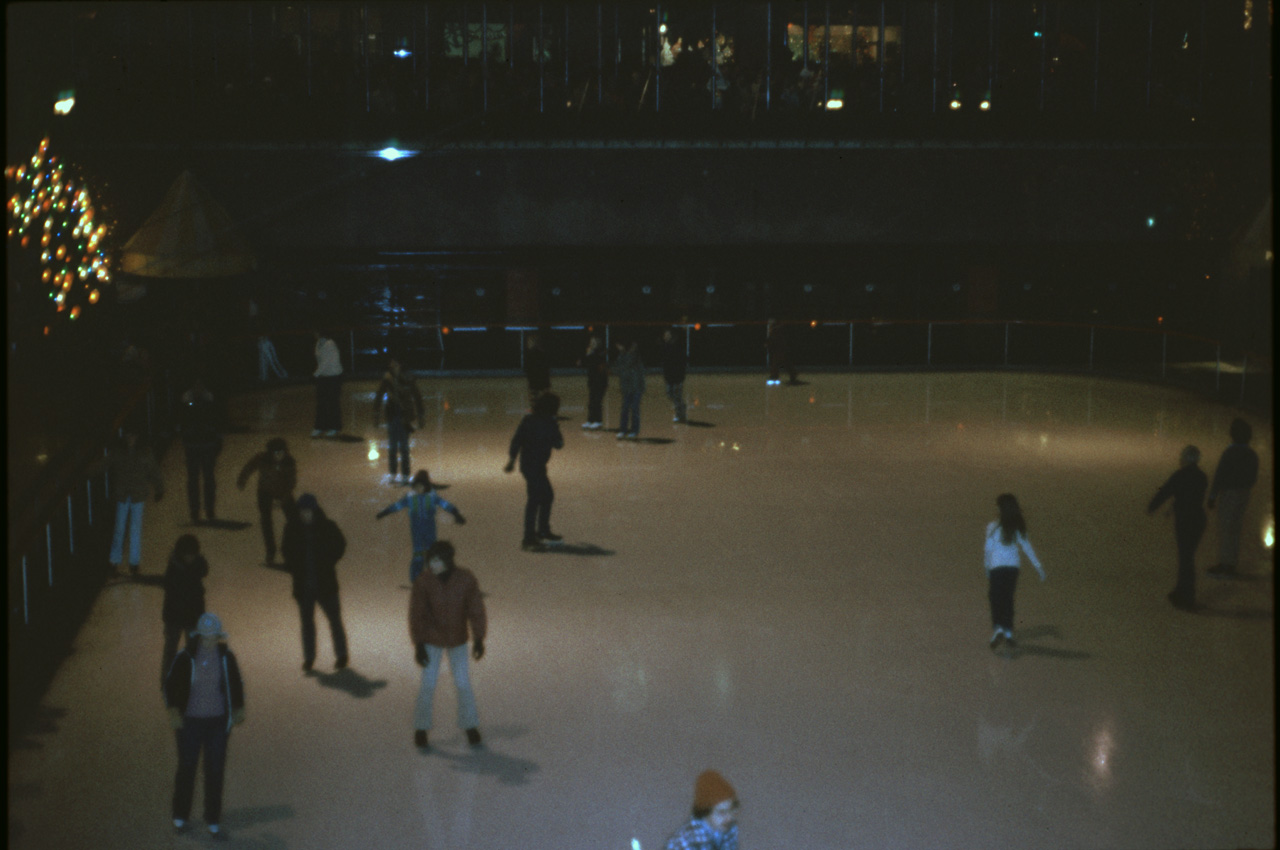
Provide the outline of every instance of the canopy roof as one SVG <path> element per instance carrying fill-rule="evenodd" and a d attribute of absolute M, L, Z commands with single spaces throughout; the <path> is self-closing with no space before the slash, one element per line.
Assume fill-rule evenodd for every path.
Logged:
<path fill-rule="evenodd" d="M 226 277 L 250 272 L 256 267 L 256 258 L 248 242 L 240 232 L 229 214 L 200 185 L 189 171 L 184 171 L 171 186 L 161 204 L 124 246 L 122 268 L 124 272 L 149 277 L 182 278 Z"/>

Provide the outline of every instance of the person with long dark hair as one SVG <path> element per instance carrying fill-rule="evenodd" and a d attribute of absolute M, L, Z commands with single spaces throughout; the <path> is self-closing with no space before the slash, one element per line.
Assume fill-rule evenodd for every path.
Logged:
<path fill-rule="evenodd" d="M 1180 468 L 1169 477 L 1149 503 L 1147 510 L 1152 515 L 1166 500 L 1173 499 L 1174 528 L 1178 557 L 1178 575 L 1175 587 L 1167 596 L 1176 609 L 1191 611 L 1195 609 L 1195 553 L 1206 527 L 1207 521 L 1204 503 L 1209 484 L 1206 474 L 1198 467 L 1201 452 L 1195 445 L 1187 445 L 1180 454 Z"/>
<path fill-rule="evenodd" d="M 1006 493 L 996 497 L 999 518 L 987 524 L 984 553 L 984 565 L 988 576 L 990 609 L 993 629 L 990 645 L 995 649 L 1003 640 L 1011 647 L 1017 646 L 1013 636 L 1014 598 L 1023 552 L 1044 582 L 1047 576 L 1027 537 L 1026 523 L 1017 499 L 1013 494 Z"/>

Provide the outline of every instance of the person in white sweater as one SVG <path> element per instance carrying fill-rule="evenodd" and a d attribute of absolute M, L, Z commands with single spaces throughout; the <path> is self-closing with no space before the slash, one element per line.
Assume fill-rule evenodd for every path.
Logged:
<path fill-rule="evenodd" d="M 341 410 L 340 399 L 342 368 L 338 347 L 335 341 L 316 329 L 314 335 L 316 340 L 315 351 L 317 366 L 314 375 L 316 382 L 316 411 L 314 428 L 311 436 L 336 436 L 341 428 Z"/>
<path fill-rule="evenodd" d="M 989 644 L 995 649 L 1003 640 L 1011 647 L 1016 646 L 1012 630 L 1014 610 L 1014 596 L 1021 563 L 1021 554 L 1025 553 L 1043 581 L 1048 578 L 1026 535 L 1026 523 L 1015 495 L 1006 493 L 999 496 L 996 501 L 1000 518 L 989 523 L 986 528 L 984 563 L 988 578 L 991 616 L 994 630 Z"/>

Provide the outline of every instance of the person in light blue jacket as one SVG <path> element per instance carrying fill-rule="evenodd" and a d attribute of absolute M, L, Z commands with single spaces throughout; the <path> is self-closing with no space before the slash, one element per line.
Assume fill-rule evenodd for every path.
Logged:
<path fill-rule="evenodd" d="M 994 630 L 989 644 L 995 649 L 1003 640 L 1011 647 L 1017 646 L 1012 633 L 1014 610 L 1014 594 L 1020 569 L 1021 553 L 1025 553 L 1043 581 L 1048 578 L 1026 535 L 1026 523 L 1015 495 L 1006 493 L 999 496 L 996 501 L 1000 517 L 986 526 L 984 564 L 988 577 L 991 618 Z"/>
<path fill-rule="evenodd" d="M 408 508 L 410 517 L 410 526 L 413 554 L 410 565 L 410 585 L 414 582 L 425 567 L 427 552 L 437 540 L 437 529 L 435 515 L 437 509 L 442 509 L 452 514 L 458 525 L 465 524 L 466 520 L 456 506 L 442 498 L 435 492 L 427 470 L 423 469 L 416 472 L 411 485 L 411 492 L 385 508 L 376 515 L 377 519 Z"/>

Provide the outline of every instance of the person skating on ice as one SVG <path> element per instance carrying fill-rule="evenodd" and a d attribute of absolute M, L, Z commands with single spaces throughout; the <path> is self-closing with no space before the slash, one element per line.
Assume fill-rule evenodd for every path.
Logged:
<path fill-rule="evenodd" d="M 164 484 L 158 463 L 149 447 L 141 441 L 136 431 L 126 430 L 121 441 L 108 450 L 105 464 L 116 508 L 114 532 L 109 555 L 109 560 L 113 574 L 118 572 L 125 559 L 126 530 L 128 534 L 128 560 L 130 576 L 137 576 L 140 570 L 142 539 L 142 525 L 145 503 L 154 494 L 155 501 L 160 501 L 164 494 Z"/>
<path fill-rule="evenodd" d="M 173 826 L 181 832 L 188 827 L 193 800 L 196 769 L 203 751 L 204 767 L 204 819 L 211 835 L 220 836 L 225 765 L 231 728 L 245 721 L 245 694 L 236 656 L 228 649 L 220 620 L 215 614 L 205 613 L 199 619 L 190 644 L 175 657 L 165 682 L 165 693 L 170 723 L 175 733 L 178 755 L 172 802 Z"/>
<path fill-rule="evenodd" d="M 258 474 L 257 491 L 257 503 L 266 557 L 265 566 L 275 566 L 276 546 L 273 518 L 273 506 L 278 502 L 287 523 L 295 514 L 295 502 L 293 494 L 297 481 L 296 461 L 288 451 L 287 444 L 283 438 L 275 437 L 266 442 L 266 450 L 255 455 L 243 466 L 237 478 L 237 488 L 243 490 L 252 474 Z"/>
<path fill-rule="evenodd" d="M 524 517 L 524 532 L 522 547 L 527 550 L 536 548 L 543 542 L 556 542 L 562 540 L 562 536 L 552 533 L 549 522 L 554 495 L 547 473 L 547 465 L 553 450 L 563 448 L 564 441 L 556 418 L 560 407 L 560 398 L 553 393 L 544 393 L 535 400 L 532 413 L 525 415 L 513 436 L 509 449 L 509 460 L 503 470 L 508 473 L 513 472 L 518 457 L 522 476 L 526 480 L 527 498 Z"/>
<path fill-rule="evenodd" d="M 218 409 L 213 395 L 207 388 L 202 378 L 197 377 L 190 388 L 182 394 L 178 422 L 186 461 L 188 506 L 192 524 L 200 523 L 201 497 L 203 493 L 204 510 L 208 520 L 216 520 L 216 484 L 215 475 L 216 459 L 222 448 L 222 440 Z"/>
<path fill-rule="evenodd" d="M 1214 574 L 1234 574 L 1239 564 L 1239 551 L 1244 518 L 1251 490 L 1257 480 L 1259 461 L 1257 454 L 1248 444 L 1252 436 L 1251 426 L 1244 419 L 1235 418 L 1230 426 L 1231 445 L 1223 451 L 1213 477 L 1208 493 L 1207 508 L 1217 511 L 1218 563 L 1207 571 Z"/>
<path fill-rule="evenodd" d="M 1026 523 L 1016 497 L 1007 493 L 997 497 L 998 518 L 987 525 L 985 534 L 984 563 L 988 579 L 988 593 L 993 632 L 989 644 L 994 648 L 1005 640 L 1010 647 L 1017 646 L 1013 636 L 1014 598 L 1023 552 L 1044 582 L 1047 576 L 1027 537 Z"/>
<path fill-rule="evenodd" d="M 436 510 L 441 509 L 451 513 L 458 525 L 465 524 L 466 520 L 456 506 L 441 497 L 435 492 L 427 470 L 418 470 L 413 479 L 411 492 L 385 508 L 376 515 L 377 520 L 407 508 L 409 512 L 411 539 L 413 551 L 410 566 L 410 584 L 415 581 L 424 568 L 428 550 L 435 544 L 437 537 Z"/>
<path fill-rule="evenodd" d="M 587 372 L 588 404 L 587 418 L 581 427 L 596 430 L 603 426 L 603 400 L 607 389 L 609 372 L 607 354 L 600 336 L 592 334 L 582 362 Z"/>
<path fill-rule="evenodd" d="M 1208 484 L 1207 476 L 1198 466 L 1200 453 L 1197 447 L 1188 444 L 1180 453 L 1180 468 L 1170 476 L 1153 497 L 1147 508 L 1148 513 L 1152 514 L 1169 499 L 1173 499 L 1174 528 L 1178 559 L 1177 582 L 1167 599 L 1178 609 L 1189 611 L 1195 609 L 1195 553 L 1207 523 L 1204 502 Z"/>
<path fill-rule="evenodd" d="M 316 341 L 314 350 L 317 366 L 313 376 L 316 382 L 316 405 L 314 426 L 311 436 L 336 436 L 341 428 L 341 383 L 343 371 L 339 350 L 336 341 L 316 329 L 313 333 Z"/>
<path fill-rule="evenodd" d="M 686 420 L 686 406 L 683 389 L 687 371 L 687 359 L 684 345 L 676 339 L 672 330 L 667 328 L 662 335 L 662 365 L 667 394 L 673 405 L 674 414 L 673 422 L 683 424 Z"/>
<path fill-rule="evenodd" d="M 184 534 L 177 539 L 163 578 L 162 620 L 164 631 L 164 645 L 162 653 L 161 680 L 162 691 L 182 637 L 196 628 L 200 616 L 205 613 L 205 591 L 203 580 L 208 574 L 208 564 L 200 552 L 199 542 L 194 535 Z"/>
<path fill-rule="evenodd" d="M 722 775 L 713 770 L 707 770 L 697 777 L 695 784 L 692 818 L 665 843 L 664 850 L 738 850 L 738 828 L 736 820 L 739 803 L 734 789 Z"/>
<path fill-rule="evenodd" d="M 415 746 L 428 748 L 428 734 L 433 725 L 433 699 L 435 687 L 443 660 L 447 656 L 457 692 L 457 723 L 465 732 L 469 745 L 476 746 L 481 743 L 476 702 L 469 674 L 468 635 L 472 641 L 470 657 L 478 661 L 484 656 L 487 621 L 485 608 L 477 580 L 472 571 L 456 566 L 454 546 L 447 541 L 438 541 L 427 553 L 428 568 L 414 581 L 409 610 L 409 629 L 417 663 L 423 668 L 420 689 L 415 708 Z"/>
<path fill-rule="evenodd" d="M 617 439 L 639 437 L 641 399 L 645 390 L 645 367 L 639 351 L 638 341 L 633 340 L 629 343 L 621 340 L 616 343 L 617 355 L 613 369 L 619 380 L 619 387 L 622 399 L 619 427 Z"/>
<path fill-rule="evenodd" d="M 780 385 L 781 381 L 779 377 L 780 371 L 787 371 L 789 378 L 789 383 L 793 385 L 799 383 L 798 374 L 791 360 L 788 329 L 773 318 L 768 318 L 766 326 L 766 346 L 769 363 L 769 377 L 766 384 L 773 385 Z"/>
<path fill-rule="evenodd" d="M 307 673 L 313 668 L 316 652 L 315 608 L 318 603 L 329 622 L 335 657 L 335 669 L 344 669 L 348 663 L 348 648 L 345 630 L 341 617 L 336 565 L 345 552 L 346 541 L 338 526 L 323 513 L 315 496 L 305 492 L 298 500 L 296 515 L 286 523 L 281 547 L 286 568 L 292 575 L 293 595 L 298 605 L 301 623 L 304 659 L 302 667 Z"/>
<path fill-rule="evenodd" d="M 398 360 L 392 358 L 375 393 L 374 423 L 377 428 L 385 418 L 388 435 L 388 459 L 390 476 L 394 482 L 408 484 L 410 475 L 409 436 L 416 427 L 421 427 L 423 412 L 422 398 L 416 383 L 410 375 L 403 371 Z M 399 477 L 397 477 L 397 458 L 399 458 Z"/>

